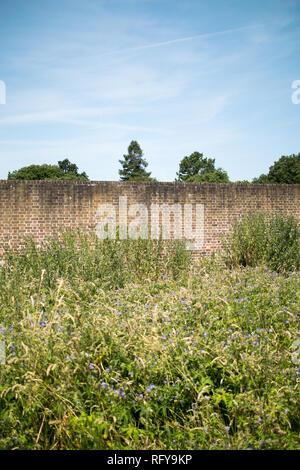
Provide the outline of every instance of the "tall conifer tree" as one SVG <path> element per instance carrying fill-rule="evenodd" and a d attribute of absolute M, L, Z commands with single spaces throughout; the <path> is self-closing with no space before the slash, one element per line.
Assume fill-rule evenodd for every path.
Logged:
<path fill-rule="evenodd" d="M 153 180 L 150 176 L 152 172 L 146 172 L 145 168 L 149 165 L 143 157 L 143 153 L 137 141 L 131 141 L 131 142 L 128 148 L 128 154 L 123 155 L 123 160 L 119 160 L 123 168 L 119 172 L 121 181 L 149 181 Z"/>

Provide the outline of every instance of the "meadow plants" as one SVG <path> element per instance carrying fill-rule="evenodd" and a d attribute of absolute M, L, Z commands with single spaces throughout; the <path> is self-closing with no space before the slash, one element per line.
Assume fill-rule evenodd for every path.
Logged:
<path fill-rule="evenodd" d="M 223 239 L 224 259 L 228 267 L 241 266 L 254 266 L 264 265 L 275 271 L 286 272 L 300 269 L 300 228 L 297 220 L 292 215 L 288 216 L 280 213 L 251 212 L 234 221 L 231 234 Z"/>
<path fill-rule="evenodd" d="M 6 262 L 0 269 L 0 339 L 6 344 L 6 365 L 0 365 L 0 449 L 299 449 L 299 364 L 292 362 L 293 344 L 299 335 L 300 277 L 298 271 L 280 274 L 264 266 L 228 268 L 217 258 L 200 261 L 198 268 L 190 271 L 190 257 L 181 243 L 162 244 L 143 240 L 109 240 L 90 243 L 88 234 L 66 232 L 47 242 L 41 250 L 30 239 L 19 253 L 8 251 Z"/>

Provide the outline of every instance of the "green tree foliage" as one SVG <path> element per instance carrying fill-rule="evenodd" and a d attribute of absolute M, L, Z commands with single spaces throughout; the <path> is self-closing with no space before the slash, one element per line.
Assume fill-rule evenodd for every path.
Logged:
<path fill-rule="evenodd" d="M 58 165 L 64 175 L 62 179 L 83 180 L 88 180 L 88 176 L 85 172 L 79 173 L 78 168 L 76 164 L 72 163 L 67 159 L 62 160 L 64 161 L 58 161 Z"/>
<path fill-rule="evenodd" d="M 8 180 L 75 180 L 88 180 L 88 177 L 85 172 L 79 174 L 77 165 L 72 163 L 67 159 L 58 162 L 58 165 L 50 165 L 46 164 L 40 165 L 30 165 L 8 173 Z"/>
<path fill-rule="evenodd" d="M 177 181 L 186 182 L 229 182 L 228 173 L 221 168 L 215 168 L 215 159 L 203 157 L 203 154 L 198 152 L 194 152 L 189 156 L 185 156 L 181 161 L 179 167 L 179 171 L 180 172 L 176 173 L 178 177 Z"/>
<path fill-rule="evenodd" d="M 289 156 L 283 156 L 277 161 L 269 168 L 269 173 L 260 175 L 260 177 L 252 179 L 254 183 L 270 183 L 293 184 L 300 184 L 300 153 L 297 155 L 293 154 Z"/>
<path fill-rule="evenodd" d="M 124 160 L 119 160 L 123 168 L 119 170 L 120 179 L 123 181 L 153 181 L 154 179 L 150 177 L 151 172 L 146 172 L 145 168 L 149 165 L 144 158 L 142 150 L 139 145 L 137 141 L 131 141 L 131 142 L 128 148 L 128 154 L 123 155 Z"/>
<path fill-rule="evenodd" d="M 44 165 L 30 165 L 8 173 L 8 180 L 36 180 L 53 179 L 57 179 L 61 176 L 61 172 L 58 166 L 54 165 L 42 164 Z"/>
<path fill-rule="evenodd" d="M 233 183 L 242 184 L 250 184 L 251 182 L 247 180 L 238 180 Z"/>

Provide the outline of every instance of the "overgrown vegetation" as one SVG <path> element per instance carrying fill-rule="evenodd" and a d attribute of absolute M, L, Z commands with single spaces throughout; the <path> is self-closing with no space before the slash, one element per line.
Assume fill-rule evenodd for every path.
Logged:
<path fill-rule="evenodd" d="M 264 266 L 227 268 L 218 256 L 202 260 L 192 273 L 189 255 L 179 241 L 163 246 L 161 241 L 106 240 L 102 242 L 83 232 L 62 232 L 59 237 L 51 239 L 39 250 L 30 238 L 19 253 L 8 251 L 6 262 L 0 269 L 0 338 L 6 345 L 6 365 L 0 365 L 0 449 L 299 449 L 299 392 L 297 388 L 299 369 L 294 347 L 299 331 L 298 321 L 300 277 L 297 271 L 279 274 Z"/>
<path fill-rule="evenodd" d="M 225 260 L 228 266 L 235 267 L 240 265 L 256 267 L 254 266 L 264 265 L 275 271 L 286 272 L 292 271 L 300 269 L 300 229 L 298 224 L 293 216 L 287 216 L 280 214 L 262 213 L 250 213 L 235 221 L 232 232 L 228 238 L 224 240 Z"/>

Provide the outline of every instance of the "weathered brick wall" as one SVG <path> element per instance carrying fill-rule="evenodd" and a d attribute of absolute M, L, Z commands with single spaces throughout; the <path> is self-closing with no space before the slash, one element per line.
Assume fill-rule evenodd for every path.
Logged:
<path fill-rule="evenodd" d="M 300 185 L 275 185 L 220 183 L 178 183 L 132 182 L 36 181 L 10 181 L 2 180 L 0 184 L 0 246 L 8 242 L 13 246 L 18 246 L 25 235 L 33 235 L 38 243 L 46 237 L 54 234 L 60 228 L 83 227 L 95 230 L 100 237 L 108 226 L 113 234 L 115 227 L 119 225 L 121 238 L 139 236 L 156 238 L 163 226 L 163 237 L 168 238 L 187 238 L 193 241 L 196 235 L 195 249 L 206 254 L 220 248 L 222 235 L 228 233 L 235 218 L 249 211 L 264 210 L 281 212 L 291 214 L 300 220 Z"/>

